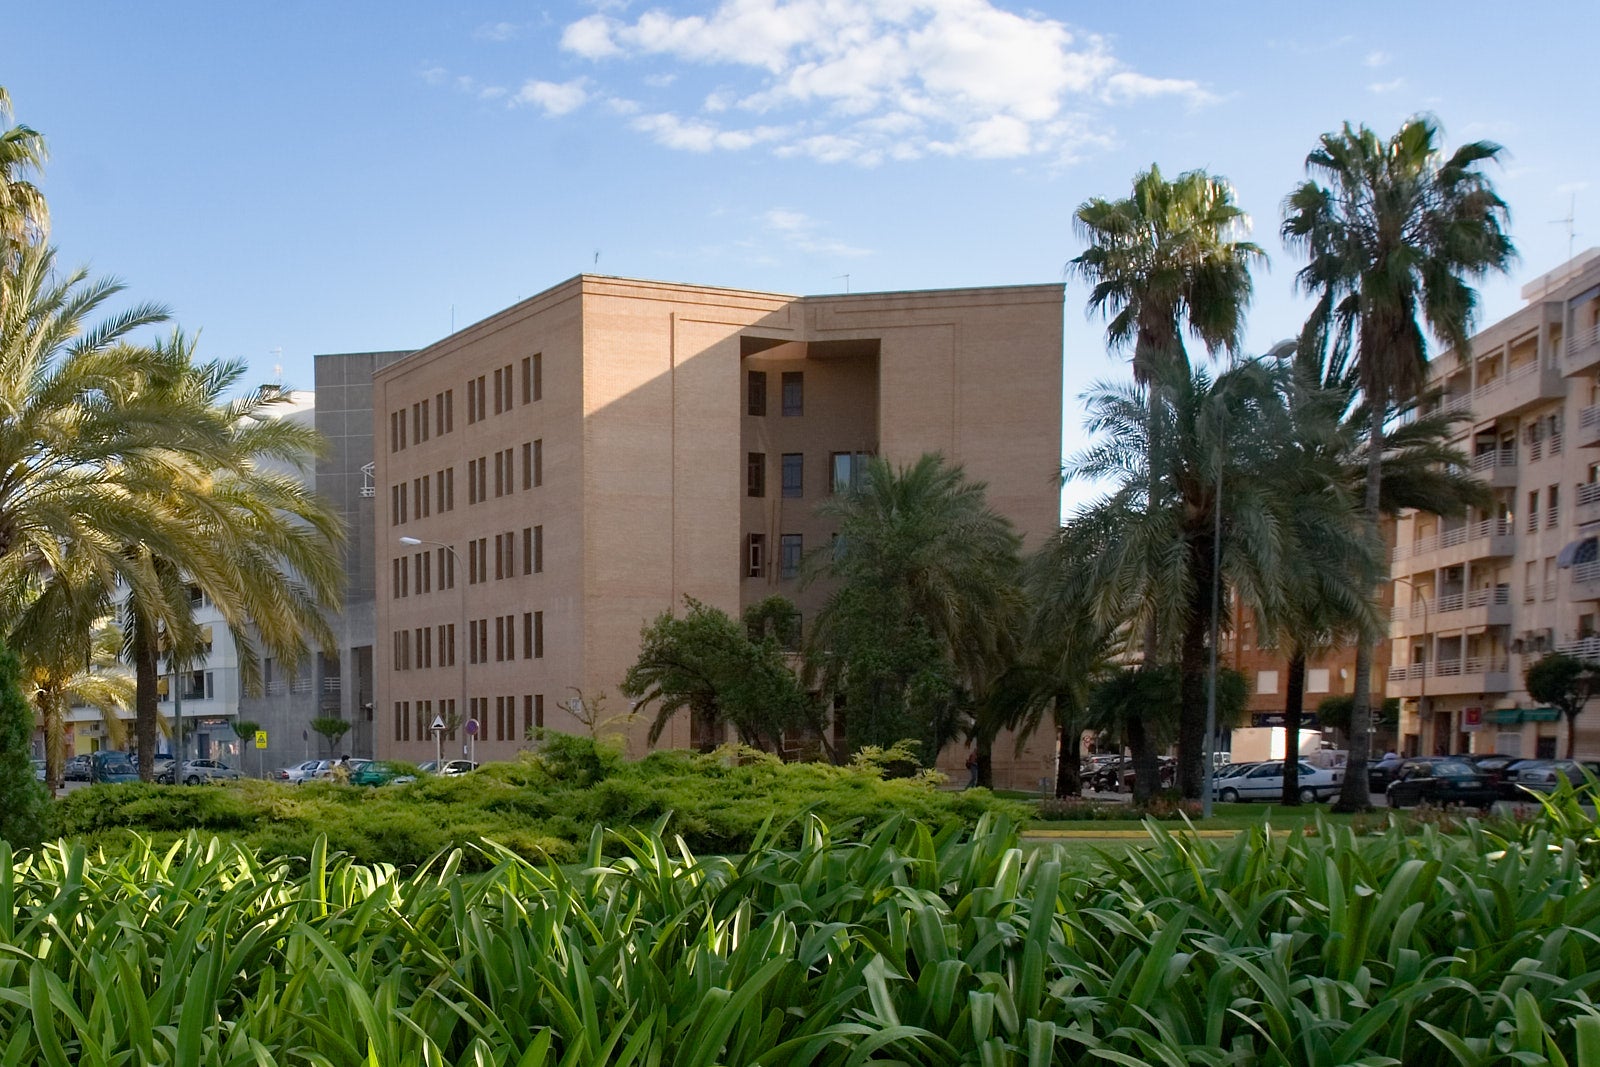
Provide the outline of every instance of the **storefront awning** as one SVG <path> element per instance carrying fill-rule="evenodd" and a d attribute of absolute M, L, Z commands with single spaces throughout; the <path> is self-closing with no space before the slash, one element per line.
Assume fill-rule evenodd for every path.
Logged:
<path fill-rule="evenodd" d="M 1569 568 L 1578 563 L 1595 561 L 1597 557 L 1597 546 L 1600 546 L 1600 538 L 1589 537 L 1573 541 L 1564 546 L 1558 556 L 1558 568 Z"/>

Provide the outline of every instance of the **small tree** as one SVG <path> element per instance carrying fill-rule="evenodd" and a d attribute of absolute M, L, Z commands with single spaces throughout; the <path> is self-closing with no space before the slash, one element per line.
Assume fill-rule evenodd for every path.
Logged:
<path fill-rule="evenodd" d="M 1575 720 L 1600 684 L 1600 676 L 1597 665 L 1562 653 L 1550 653 L 1525 669 L 1525 688 L 1533 699 L 1559 709 L 1567 719 L 1567 759 L 1575 756 Z"/>
<path fill-rule="evenodd" d="M 820 732 L 821 716 L 784 660 L 782 643 L 788 635 L 783 626 L 764 625 L 764 621 L 792 617 L 792 612 L 773 611 L 770 599 L 742 625 L 725 612 L 687 596 L 685 617 L 664 613 L 642 631 L 639 659 L 628 671 L 621 687 L 623 694 L 642 705 L 660 704 L 648 736 L 653 745 L 674 716 L 686 709 L 710 723 L 730 724 L 743 744 L 759 748 L 775 748 L 785 731 L 809 728 Z"/>
<path fill-rule="evenodd" d="M 18 847 L 36 844 L 44 835 L 47 812 L 47 797 L 41 784 L 35 779 L 29 749 L 34 720 L 31 708 L 19 687 L 20 668 L 17 657 L 8 650 L 0 649 L 0 839 Z"/>
<path fill-rule="evenodd" d="M 325 738 L 329 745 L 330 758 L 336 750 L 342 737 L 351 729 L 351 723 L 336 716 L 319 716 L 311 720 L 310 725 L 312 730 Z"/>

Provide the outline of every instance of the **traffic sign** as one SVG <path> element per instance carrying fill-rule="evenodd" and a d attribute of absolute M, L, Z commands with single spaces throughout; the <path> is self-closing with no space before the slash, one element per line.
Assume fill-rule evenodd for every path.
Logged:
<path fill-rule="evenodd" d="M 469 719 L 465 724 L 465 732 L 470 736 L 475 736 L 479 730 L 479 724 L 477 719 Z"/>
<path fill-rule="evenodd" d="M 254 737 L 254 744 L 256 749 L 264 749 L 268 747 L 268 732 L 265 730 L 256 730 Z"/>
<path fill-rule="evenodd" d="M 445 721 L 441 715 L 436 715 L 430 727 L 431 731 L 441 731 L 445 729 L 446 725 Z"/>

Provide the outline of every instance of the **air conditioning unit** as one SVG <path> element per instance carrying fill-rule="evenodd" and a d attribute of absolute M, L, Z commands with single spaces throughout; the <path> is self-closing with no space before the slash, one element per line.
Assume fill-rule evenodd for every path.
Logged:
<path fill-rule="evenodd" d="M 1523 639 L 1519 638 L 1511 641 L 1509 647 L 1510 654 L 1521 655 L 1524 650 L 1524 643 Z"/>

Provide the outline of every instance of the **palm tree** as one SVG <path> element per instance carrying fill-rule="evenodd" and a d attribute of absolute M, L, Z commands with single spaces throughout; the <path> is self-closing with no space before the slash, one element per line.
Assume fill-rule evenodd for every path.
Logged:
<path fill-rule="evenodd" d="M 5 277 L 14 265 L 14 257 L 22 247 L 41 243 L 48 236 L 49 222 L 48 207 L 42 193 L 26 176 L 41 169 L 47 157 L 44 140 L 36 131 L 22 124 L 10 125 L 13 116 L 11 99 L 5 88 L 0 86 L 0 306 L 5 302 Z"/>
<path fill-rule="evenodd" d="M 1218 610 L 1225 623 L 1231 589 L 1271 627 L 1288 611 L 1287 567 L 1296 556 L 1359 551 L 1366 543 L 1351 532 L 1350 502 L 1332 476 L 1309 466 L 1285 444 L 1291 439 L 1283 371 L 1274 364 L 1258 360 L 1236 365 L 1213 380 L 1204 372 L 1165 368 L 1150 387 L 1162 389 L 1170 401 L 1151 435 L 1146 414 L 1146 388 L 1102 385 L 1087 396 L 1096 443 L 1069 463 L 1069 475 L 1113 482 L 1112 491 L 1075 517 L 1070 527 L 1089 542 L 1073 575 L 1061 578 L 1084 589 L 1097 624 L 1110 628 L 1126 622 L 1164 635 L 1156 651 L 1181 663 L 1182 700 L 1178 725 L 1179 786 L 1186 797 L 1198 796 L 1203 786 L 1204 710 L 1213 586 L 1220 592 Z M 1161 503 L 1152 509 L 1147 499 L 1153 438 L 1163 442 L 1164 466 L 1155 479 Z"/>
<path fill-rule="evenodd" d="M 1308 659 L 1360 640 L 1364 632 L 1382 633 L 1383 625 L 1371 597 L 1372 585 L 1382 577 L 1382 544 L 1371 544 L 1370 551 L 1342 559 L 1322 557 L 1340 544 L 1316 542 L 1309 546 L 1314 554 L 1295 557 L 1286 573 L 1291 591 L 1281 629 L 1289 648 L 1284 729 L 1289 737 L 1297 737 L 1302 720 L 1305 675 Z M 1294 342 L 1283 342 L 1271 352 L 1293 379 L 1287 396 L 1293 427 L 1292 448 L 1302 457 L 1290 469 L 1331 471 L 1355 501 L 1365 498 L 1370 422 L 1360 385 L 1348 358 L 1336 352 L 1303 350 Z M 1436 409 L 1418 415 L 1421 404 L 1408 404 L 1401 412 L 1403 419 L 1387 431 L 1383 444 L 1381 512 L 1391 518 L 1407 508 L 1447 515 L 1460 514 L 1471 506 L 1487 506 L 1492 498 L 1486 486 L 1471 474 L 1468 458 L 1450 443 L 1467 416 Z M 1292 760 L 1286 765 L 1283 803 L 1299 804 L 1297 769 Z M 1365 529 L 1365 517 L 1354 513 L 1351 518 Z"/>
<path fill-rule="evenodd" d="M 1345 124 L 1340 132 L 1325 134 L 1305 162 L 1311 176 L 1286 198 L 1282 237 L 1308 259 L 1296 277 L 1299 288 L 1317 299 L 1299 342 L 1305 351 L 1349 354 L 1368 408 L 1368 464 L 1364 508 L 1372 539 L 1376 539 L 1381 512 L 1386 427 L 1398 406 L 1417 397 L 1427 381 L 1427 332 L 1467 357 L 1478 296 L 1469 283 L 1510 267 L 1515 252 L 1506 230 L 1508 211 L 1481 166 L 1500 157 L 1501 147 L 1488 142 L 1470 142 L 1445 159 L 1436 121 L 1423 116 L 1408 121 L 1386 141 L 1368 128 Z M 1358 642 L 1351 726 L 1353 737 L 1365 738 L 1370 722 L 1373 637 Z M 1369 803 L 1365 792 L 1367 751 L 1354 745 L 1339 807 L 1362 810 Z"/>
<path fill-rule="evenodd" d="M 882 723 L 871 743 L 893 744 L 914 729 L 936 750 L 953 738 L 953 711 L 981 701 L 988 688 L 1014 658 L 1022 602 L 1019 581 L 1019 538 L 1008 520 L 986 504 L 984 486 L 935 454 L 925 454 L 910 466 L 895 468 L 881 458 L 872 460 L 851 489 L 820 506 L 818 514 L 837 521 L 837 540 L 807 557 L 803 580 L 829 579 L 839 583 L 816 618 L 808 644 L 806 675 L 825 692 L 847 695 L 846 726 L 858 741 L 867 737 L 866 722 Z M 979 730 L 980 783 L 990 782 L 989 750 L 993 733 Z"/>
<path fill-rule="evenodd" d="M 286 470 L 307 468 L 324 445 L 316 430 L 274 416 L 288 397 L 273 386 L 255 390 L 227 403 L 221 398 L 243 378 L 244 365 L 232 362 L 194 363 L 192 339 L 178 333 L 157 348 L 183 371 L 159 384 L 175 411 L 199 410 L 223 430 L 213 446 L 172 465 L 160 506 L 185 530 L 182 553 L 170 554 L 150 545 L 130 544 L 124 548 L 155 595 L 130 596 L 126 603 L 128 637 L 125 654 L 135 665 L 137 684 L 136 721 L 141 769 L 152 763 L 157 726 L 156 695 L 162 651 L 175 674 L 200 654 L 201 635 L 192 618 L 193 589 L 210 599 L 228 627 L 238 654 L 241 686 L 246 692 L 260 691 L 262 651 L 275 656 L 290 673 L 314 647 L 331 648 L 336 644 L 323 612 L 340 607 L 344 579 L 338 556 L 344 537 L 342 525 L 327 503 Z"/>

